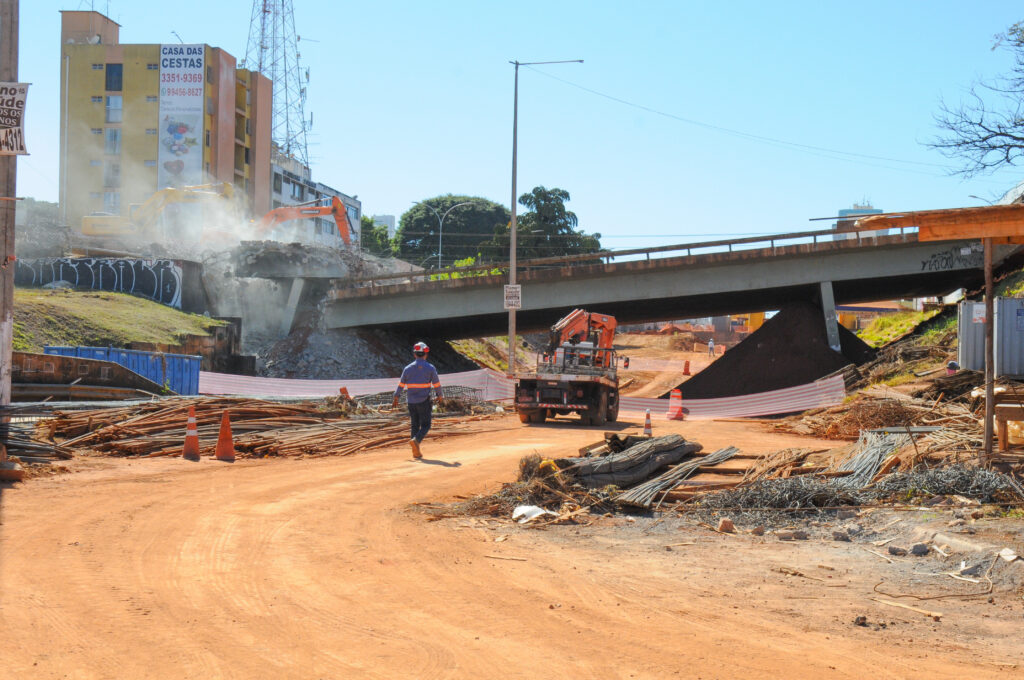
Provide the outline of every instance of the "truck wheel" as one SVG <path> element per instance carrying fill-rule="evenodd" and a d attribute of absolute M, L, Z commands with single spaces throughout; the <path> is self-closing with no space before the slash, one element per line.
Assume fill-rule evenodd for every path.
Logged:
<path fill-rule="evenodd" d="M 618 417 L 620 402 L 620 396 L 616 390 L 614 393 L 609 395 L 610 401 L 612 398 L 615 402 L 608 407 L 607 418 L 608 422 L 616 422 Z"/>
<path fill-rule="evenodd" d="M 539 409 L 533 416 L 532 422 L 539 423 L 544 423 L 546 419 L 548 413 L 547 409 Z"/>
<path fill-rule="evenodd" d="M 518 411 L 519 418 L 522 424 L 534 422 L 538 413 L 537 409 L 523 409 Z"/>
<path fill-rule="evenodd" d="M 598 397 L 596 410 L 591 413 L 588 424 L 596 426 L 604 425 L 608 418 L 608 393 L 607 389 L 601 388 Z"/>

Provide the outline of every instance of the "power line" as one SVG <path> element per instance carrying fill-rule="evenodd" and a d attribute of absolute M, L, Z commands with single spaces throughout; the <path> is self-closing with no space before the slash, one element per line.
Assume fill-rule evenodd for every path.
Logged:
<path fill-rule="evenodd" d="M 918 170 L 880 165 L 865 162 L 865 160 L 883 161 L 938 168 L 949 171 L 949 167 L 939 163 L 917 161 L 859 153 L 790 141 L 746 132 L 689 118 L 666 112 L 604 93 L 532 67 L 526 67 L 543 76 L 589 93 L 621 104 L 680 122 L 757 142 L 768 144 L 823 157 L 893 170 L 943 178 L 949 174 L 937 174 Z M 838 158 L 829 154 L 838 154 L 850 158 Z"/>

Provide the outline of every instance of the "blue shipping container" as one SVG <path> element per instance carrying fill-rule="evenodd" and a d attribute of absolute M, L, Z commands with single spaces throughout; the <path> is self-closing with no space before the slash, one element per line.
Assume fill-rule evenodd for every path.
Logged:
<path fill-rule="evenodd" d="M 44 346 L 44 354 L 69 356 L 110 361 L 118 364 L 160 385 L 165 385 L 179 395 L 198 395 L 199 376 L 201 356 L 167 354 L 117 348 Z"/>

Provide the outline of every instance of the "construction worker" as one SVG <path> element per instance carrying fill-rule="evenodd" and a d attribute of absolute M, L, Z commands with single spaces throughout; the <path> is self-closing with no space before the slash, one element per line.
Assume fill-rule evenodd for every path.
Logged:
<path fill-rule="evenodd" d="M 407 404 L 411 422 L 411 435 L 410 442 L 413 458 L 418 459 L 423 458 L 419 446 L 431 427 L 432 406 L 430 397 L 432 388 L 438 403 L 442 398 L 440 381 L 435 367 L 426 361 L 426 356 L 429 352 L 429 348 L 424 342 L 417 342 L 413 348 L 414 361 L 405 367 L 402 374 L 392 402 L 392 408 L 397 408 L 403 388 L 407 391 Z"/>
<path fill-rule="evenodd" d="M 713 338 L 709 339 L 707 347 L 708 347 L 708 355 L 710 356 L 714 356 L 715 350 L 715 346 Z"/>

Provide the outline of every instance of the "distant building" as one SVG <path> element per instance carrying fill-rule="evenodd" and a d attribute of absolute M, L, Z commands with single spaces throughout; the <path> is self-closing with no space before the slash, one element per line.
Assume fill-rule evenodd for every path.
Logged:
<path fill-rule="evenodd" d="M 356 196 L 349 196 L 327 185 L 312 180 L 310 169 L 296 159 L 275 151 L 271 165 L 272 175 L 272 208 L 290 205 L 313 204 L 327 204 L 336 195 L 345 205 L 351 232 L 352 247 L 356 249 L 361 241 L 361 203 Z M 295 220 L 283 223 L 273 231 L 273 237 L 280 240 L 323 245 L 334 247 L 344 247 L 344 242 L 333 219 L 317 217 L 313 219 Z"/>
<path fill-rule="evenodd" d="M 837 215 L 840 219 L 832 225 L 832 229 L 837 232 L 833 237 L 834 242 L 854 238 L 854 234 L 844 233 L 841 232 L 852 230 L 855 228 L 856 217 L 867 215 L 882 214 L 883 210 L 873 207 L 868 201 L 863 204 L 854 203 L 851 208 L 840 209 Z M 879 230 L 873 233 L 878 236 L 883 236 L 889 234 L 888 230 Z"/>
<path fill-rule="evenodd" d="M 396 233 L 396 217 L 393 215 L 374 215 L 372 218 L 374 224 L 378 226 L 385 226 L 387 229 L 388 238 L 393 239 Z"/>
<path fill-rule="evenodd" d="M 162 188 L 226 182 L 234 185 L 236 197 L 246 197 L 249 214 L 261 215 L 270 208 L 270 159 L 271 83 L 265 76 L 236 67 L 236 59 L 222 49 L 204 44 L 120 44 L 118 23 L 95 11 L 62 11 L 61 16 L 60 109 L 60 204 L 63 219 L 76 230 L 83 216 L 98 213 L 127 215 L 130 204 L 141 203 Z"/>

